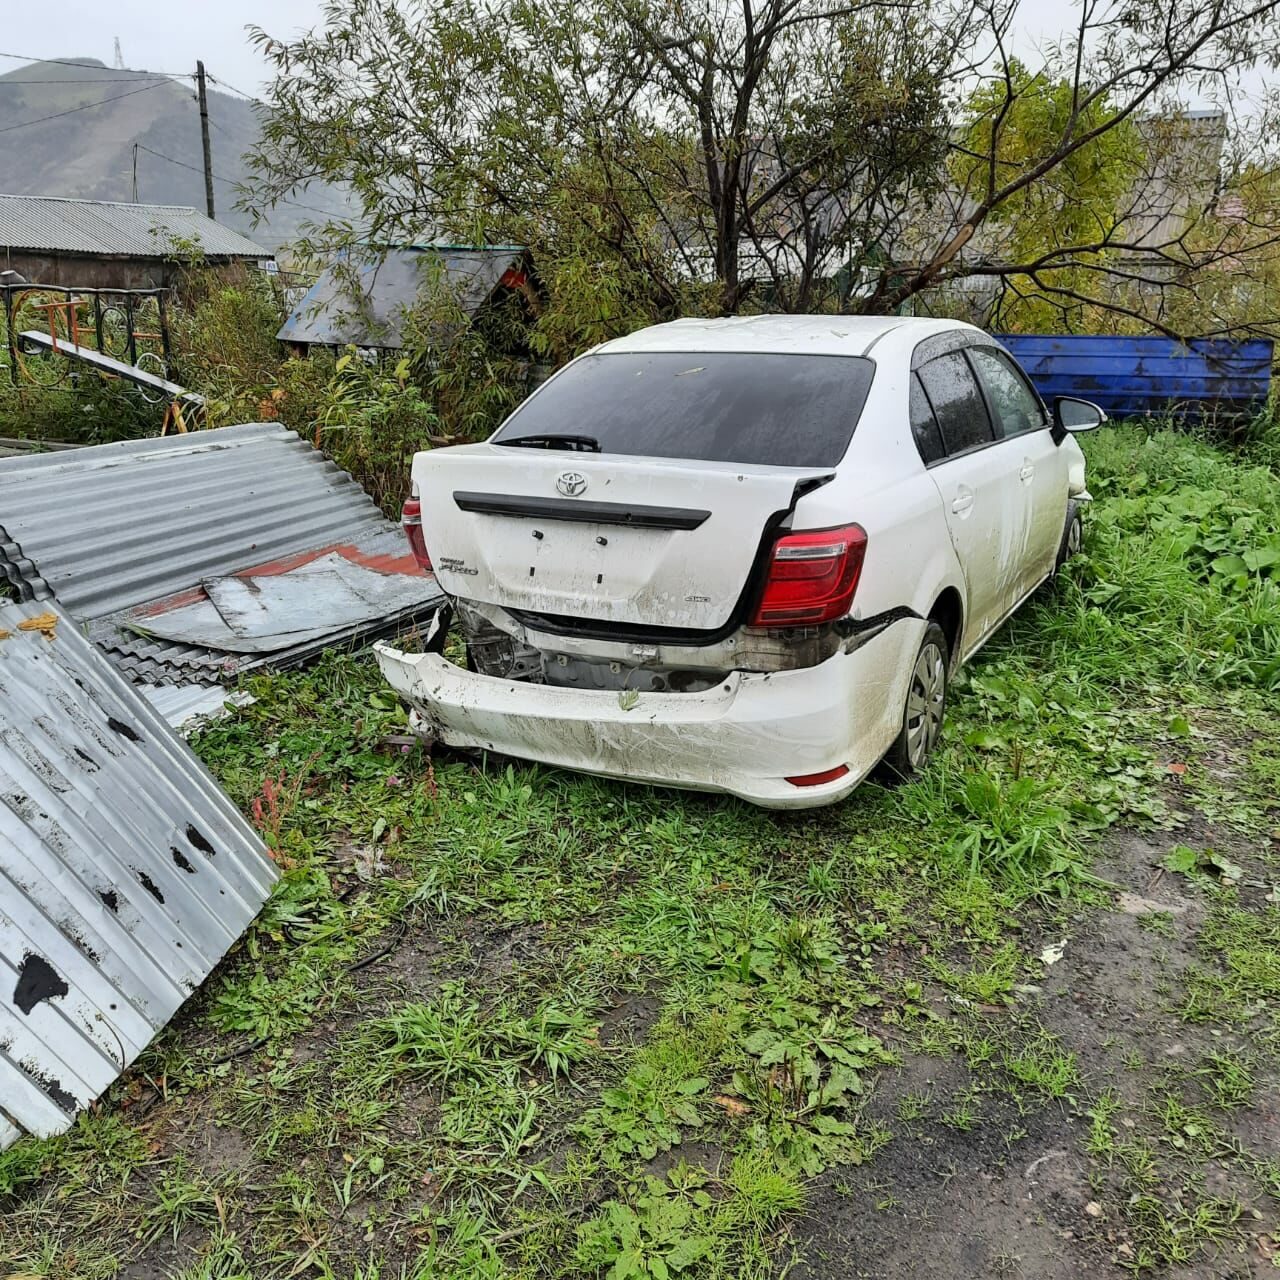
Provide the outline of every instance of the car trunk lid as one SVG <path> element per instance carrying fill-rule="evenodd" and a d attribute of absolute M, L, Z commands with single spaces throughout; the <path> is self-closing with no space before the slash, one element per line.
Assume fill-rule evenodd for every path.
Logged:
<path fill-rule="evenodd" d="M 420 499 L 426 545 L 442 588 L 455 596 L 516 610 L 601 623 L 713 631 L 727 625 L 748 581 L 764 535 L 791 510 L 797 495 L 825 481 L 831 473 L 816 469 L 637 457 L 483 444 L 428 452 L 414 459 L 414 480 Z"/>

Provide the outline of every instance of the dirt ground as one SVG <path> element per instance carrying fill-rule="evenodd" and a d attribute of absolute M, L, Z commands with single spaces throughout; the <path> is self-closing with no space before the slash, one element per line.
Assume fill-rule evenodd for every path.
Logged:
<path fill-rule="evenodd" d="M 1007 1098 L 991 1100 L 972 1129 L 963 1132 L 939 1117 L 945 1099 L 974 1086 L 965 1062 L 907 1052 L 902 1068 L 884 1071 L 868 1101 L 866 1113 L 895 1129 L 895 1138 L 863 1170 L 833 1172 L 820 1179 L 797 1237 L 804 1259 L 791 1274 L 798 1280 L 981 1280 L 1003 1275 L 1065 1280 L 1078 1275 L 1113 1277 L 1133 1274 L 1135 1253 L 1132 1235 L 1102 1204 L 1120 1188 L 1085 1154 L 1089 1122 L 1083 1099 L 1065 1097 L 1028 1111 Z M 1196 940 L 1205 918 L 1204 896 L 1191 882 L 1161 869 L 1169 840 L 1124 831 L 1109 839 L 1097 872 L 1115 886 L 1112 909 L 1077 915 L 1061 960 L 1048 969 L 1039 989 L 1020 998 L 1071 1053 L 1094 1094 L 1105 1088 L 1121 1099 L 1123 1110 L 1140 1114 L 1163 1079 L 1209 1055 L 1247 1052 L 1249 1031 L 1233 1036 L 1170 1016 L 1169 1006 L 1196 960 Z M 1166 1274 L 1191 1280 L 1237 1280 L 1276 1274 L 1280 1261 L 1277 1203 L 1241 1172 L 1238 1159 L 1209 1159 L 1193 1180 L 1199 1193 L 1240 1202 L 1239 1236 L 1202 1259 L 1170 1266 Z M 1280 1152 L 1280 1091 L 1273 1073 L 1257 1081 L 1250 1105 L 1236 1112 L 1231 1137 L 1264 1159 Z M 902 1099 L 929 1099 L 918 1122 L 903 1125 Z M 1231 848 L 1232 838 L 1199 823 L 1198 841 Z M 1173 1177 L 1155 1189 L 1177 1202 L 1181 1190 Z M 1162 921 L 1159 932 L 1142 926 L 1153 915 Z M 1143 1120 L 1126 1115 L 1121 1124 L 1142 1128 Z M 1236 846 L 1231 855 L 1248 862 L 1248 849 Z"/>

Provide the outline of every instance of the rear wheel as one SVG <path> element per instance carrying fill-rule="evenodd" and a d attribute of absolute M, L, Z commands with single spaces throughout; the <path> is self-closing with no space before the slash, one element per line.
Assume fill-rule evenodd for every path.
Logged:
<path fill-rule="evenodd" d="M 913 665 L 899 733 L 885 758 L 888 767 L 902 777 L 913 777 L 924 768 L 940 736 L 945 710 L 948 676 L 948 643 L 942 628 L 935 622 L 929 621 Z"/>
<path fill-rule="evenodd" d="M 1055 572 L 1082 550 L 1083 542 L 1083 527 L 1080 506 L 1075 500 L 1069 500 L 1063 535 L 1055 566 Z"/>

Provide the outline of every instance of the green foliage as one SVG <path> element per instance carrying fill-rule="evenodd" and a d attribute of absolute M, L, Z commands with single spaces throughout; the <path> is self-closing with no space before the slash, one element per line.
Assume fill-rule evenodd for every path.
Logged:
<path fill-rule="evenodd" d="M 652 320 L 759 305 L 796 310 L 846 305 L 863 260 L 883 261 L 873 209 L 910 189 L 935 189 L 946 139 L 944 75 L 956 32 L 919 14 L 803 7 L 758 9 L 747 17 L 703 3 L 674 9 L 576 0 L 501 5 L 504 40 L 493 41 L 494 7 L 479 0 L 405 10 L 386 0 L 348 0 L 328 7 L 325 27 L 288 42 L 253 33 L 275 70 L 250 202 L 264 209 L 299 187 L 299 174 L 343 176 L 362 200 L 361 238 L 378 243 L 413 242 L 424 224 L 463 244 L 498 240 L 530 247 L 547 296 L 536 322 L 535 350 L 555 361 Z M 783 237 L 787 256 L 759 261 L 751 246 Z M 326 244 L 353 242 L 354 229 L 333 223 L 317 235 Z"/>
<path fill-rule="evenodd" d="M 406 496 L 409 468 L 415 452 L 441 440 L 442 425 L 423 390 L 410 380 L 410 362 L 407 357 L 394 364 L 378 359 L 365 360 L 351 348 L 337 359 L 320 404 L 316 439 L 338 463 L 357 477 L 389 512 Z"/>
<path fill-rule="evenodd" d="M 1117 250 L 1096 247 L 1123 236 L 1122 222 L 1143 157 L 1142 139 L 1131 120 L 1105 128 L 1116 107 L 1106 94 L 1094 97 L 1077 113 L 1077 94 L 1071 80 L 1033 71 L 1013 58 L 1004 77 L 995 77 L 976 88 L 966 102 L 961 145 L 952 153 L 951 175 L 975 201 L 987 200 L 1054 155 L 1070 128 L 1077 136 L 1101 129 L 1100 135 L 1049 166 L 1043 176 L 993 204 L 985 229 L 998 246 L 993 256 L 1006 263 L 1044 262 L 1038 274 L 1007 277 L 993 328 L 1034 332 L 1070 331 L 1079 324 L 1083 304 L 1046 291 L 1076 291 L 1087 297 L 1101 288 L 1096 272 Z"/>
<path fill-rule="evenodd" d="M 606 1202 L 601 1212 L 578 1228 L 575 1263 L 588 1274 L 607 1276 L 609 1280 L 668 1280 L 679 1275 L 752 1276 L 769 1273 L 761 1237 L 775 1227 L 782 1215 L 800 1210 L 805 1196 L 792 1170 L 755 1152 L 735 1156 L 723 1180 L 681 1162 L 663 1179 L 647 1177 L 636 1185 L 631 1198 Z"/>
<path fill-rule="evenodd" d="M 505 1001 L 485 1014 L 460 984 L 450 984 L 430 1003 L 410 1002 L 387 1016 L 373 1028 L 384 1036 L 386 1053 L 431 1080 L 447 1083 L 456 1078 L 482 1077 L 503 1061 L 523 1063 L 544 1069 L 554 1081 L 587 1055 L 592 1027 L 584 1010 L 567 1011 L 544 1001 L 528 1016 L 518 1015 Z"/>
<path fill-rule="evenodd" d="M 67 376 L 53 388 L 12 384 L 7 368 L 0 368 L 0 436 L 29 440 L 63 442 L 89 445 L 159 434 L 163 420 L 163 407 L 146 401 L 139 389 L 117 380 L 106 381 L 91 373 L 71 378 L 67 361 Z"/>
<path fill-rule="evenodd" d="M 580 1229 L 579 1260 L 597 1273 L 607 1265 L 609 1280 L 667 1280 L 693 1266 L 709 1252 L 712 1243 L 706 1235 L 697 1233 L 699 1210 L 705 1214 L 713 1205 L 711 1194 L 700 1187 L 682 1188 L 684 1195 L 673 1195 L 671 1187 L 651 1178 L 645 1193 L 637 1197 L 634 1206 L 612 1201 L 601 1216 Z"/>
<path fill-rule="evenodd" d="M 590 1139 L 603 1137 L 605 1161 L 620 1166 L 623 1161 L 636 1158 L 647 1160 L 681 1142 L 682 1129 L 701 1127 L 705 1120 L 702 1104 L 710 1084 L 707 1073 L 726 1042 L 724 1024 L 716 1017 L 706 1017 L 689 1022 L 677 1016 L 660 1023 L 619 1084 L 602 1090 L 600 1108 L 585 1118 L 582 1132 Z"/>
<path fill-rule="evenodd" d="M 263 272 L 242 267 L 214 269 L 192 265 L 183 272 L 178 289 L 178 304 L 170 307 L 169 315 L 177 381 L 206 397 L 209 426 L 217 426 L 279 417 L 278 398 L 273 402 L 272 393 L 278 387 L 282 353 L 275 336 L 283 320 L 283 306 L 272 277 Z"/>

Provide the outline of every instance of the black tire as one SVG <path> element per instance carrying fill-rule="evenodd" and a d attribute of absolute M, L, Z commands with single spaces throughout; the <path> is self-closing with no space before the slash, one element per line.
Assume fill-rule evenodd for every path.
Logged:
<path fill-rule="evenodd" d="M 945 711 L 950 658 L 946 635 L 937 623 L 930 619 L 915 657 L 898 735 L 884 758 L 884 763 L 892 774 L 904 779 L 916 776 L 924 769 L 940 735 Z"/>
<path fill-rule="evenodd" d="M 1071 498 L 1068 503 L 1062 538 L 1055 564 L 1055 573 L 1074 556 L 1079 553 L 1083 545 L 1083 525 L 1080 504 Z"/>

